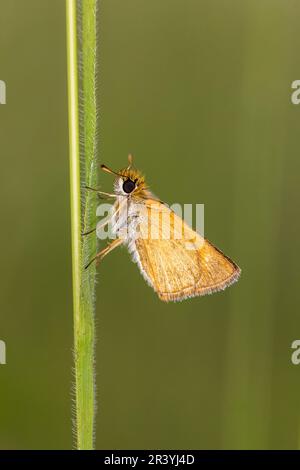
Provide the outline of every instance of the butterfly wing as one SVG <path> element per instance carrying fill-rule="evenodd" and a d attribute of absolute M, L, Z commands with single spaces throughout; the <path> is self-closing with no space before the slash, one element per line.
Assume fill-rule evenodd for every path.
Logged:
<path fill-rule="evenodd" d="M 139 235 L 131 247 L 134 257 L 144 277 L 157 293 L 160 299 L 164 301 L 179 301 L 189 297 L 199 296 L 215 292 L 224 289 L 237 280 L 240 274 L 240 268 L 219 250 L 193 230 L 179 217 L 165 205 L 155 200 L 148 200 L 145 206 L 149 217 L 142 217 L 139 226 Z"/>

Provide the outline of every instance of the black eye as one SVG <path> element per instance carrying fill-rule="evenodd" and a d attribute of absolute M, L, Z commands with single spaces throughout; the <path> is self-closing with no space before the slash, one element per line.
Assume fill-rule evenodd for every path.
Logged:
<path fill-rule="evenodd" d="M 123 191 L 128 194 L 132 192 L 135 188 L 135 182 L 130 179 L 127 179 L 123 184 Z"/>

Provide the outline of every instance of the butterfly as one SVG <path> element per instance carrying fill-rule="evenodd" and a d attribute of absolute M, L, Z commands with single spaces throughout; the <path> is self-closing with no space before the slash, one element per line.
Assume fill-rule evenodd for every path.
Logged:
<path fill-rule="evenodd" d="M 133 259 L 138 266 L 143 277 L 154 290 L 162 301 L 180 301 L 190 297 L 200 296 L 223 290 L 238 280 L 241 270 L 234 262 L 211 243 L 195 231 L 180 217 L 164 203 L 155 197 L 147 185 L 144 177 L 138 170 L 133 167 L 133 160 L 130 154 L 128 160 L 128 166 L 116 173 L 105 165 L 101 165 L 102 170 L 115 176 L 114 189 L 113 193 L 107 193 L 91 188 L 86 188 L 97 192 L 102 196 L 115 199 L 110 216 L 102 226 L 111 223 L 112 232 L 115 238 L 108 246 L 100 251 L 88 264 L 86 268 L 94 261 L 98 262 L 119 245 L 126 245 Z"/>

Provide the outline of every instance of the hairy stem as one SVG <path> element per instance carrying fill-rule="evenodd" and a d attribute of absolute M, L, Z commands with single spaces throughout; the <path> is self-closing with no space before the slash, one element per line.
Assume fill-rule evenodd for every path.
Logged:
<path fill-rule="evenodd" d="M 96 164 L 96 88 L 95 78 L 96 62 L 96 0 L 66 0 L 68 69 L 69 113 L 70 166 L 72 249 L 74 324 L 75 397 L 75 419 L 76 449 L 93 449 L 95 410 L 94 353 L 94 307 L 95 279 L 96 275 L 95 266 L 91 266 L 88 271 L 83 269 L 88 258 L 93 255 L 96 249 L 96 234 L 91 234 L 82 241 L 81 232 L 95 225 L 96 203 L 96 194 L 85 194 L 84 188 L 86 184 L 95 186 L 97 177 Z M 78 65 L 78 60 L 79 50 L 81 56 L 80 71 Z"/>

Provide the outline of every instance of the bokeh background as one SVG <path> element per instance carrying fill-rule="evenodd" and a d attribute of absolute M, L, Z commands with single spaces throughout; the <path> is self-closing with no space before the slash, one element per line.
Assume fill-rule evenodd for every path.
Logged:
<path fill-rule="evenodd" d="M 174 304 L 163 304 L 146 284 L 124 249 L 114 251 L 100 267 L 97 290 L 97 383 L 98 389 L 97 448 L 266 449 L 298 448 L 300 437 L 300 368 L 291 363 L 291 342 L 300 338 L 299 292 L 300 230 L 299 207 L 299 134 L 300 108 L 291 103 L 291 82 L 300 78 L 299 27 L 300 3 L 296 0 L 101 0 L 99 36 L 99 159 L 116 169 L 125 165 L 128 152 L 132 152 L 156 194 L 166 202 L 205 203 L 205 235 L 243 268 L 241 281 L 223 293 Z M 0 365 L 0 449 L 71 448 L 72 315 L 65 25 L 65 2 L 61 0 L 0 0 L 0 79 L 7 83 L 7 105 L 0 105 L 1 203 L 0 338 L 7 344 L 7 365 Z M 102 188 L 110 191 L 112 182 L 109 175 L 99 175 Z"/>

